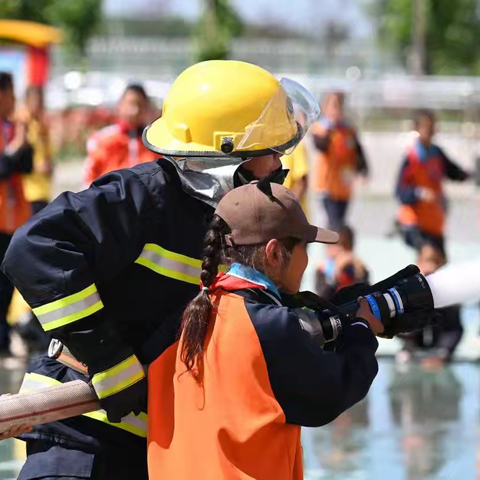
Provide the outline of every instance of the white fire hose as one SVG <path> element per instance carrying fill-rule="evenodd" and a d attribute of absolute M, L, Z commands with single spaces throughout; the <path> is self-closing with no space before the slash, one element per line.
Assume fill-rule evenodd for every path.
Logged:
<path fill-rule="evenodd" d="M 0 433 L 22 425 L 39 425 L 72 417 L 100 409 L 100 403 L 92 387 L 80 379 L 51 387 L 43 388 L 35 391 L 0 397 Z"/>

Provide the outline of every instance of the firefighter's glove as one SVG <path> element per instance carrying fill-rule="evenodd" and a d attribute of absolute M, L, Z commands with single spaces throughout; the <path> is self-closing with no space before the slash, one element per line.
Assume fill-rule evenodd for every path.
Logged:
<path fill-rule="evenodd" d="M 147 401 L 147 380 L 142 366 L 136 357 L 133 355 L 111 368 L 93 375 L 91 382 L 100 401 L 102 407 L 107 413 L 108 421 L 115 423 L 120 423 L 122 418 L 133 412 L 135 415 L 139 415 L 142 411 L 146 409 Z"/>

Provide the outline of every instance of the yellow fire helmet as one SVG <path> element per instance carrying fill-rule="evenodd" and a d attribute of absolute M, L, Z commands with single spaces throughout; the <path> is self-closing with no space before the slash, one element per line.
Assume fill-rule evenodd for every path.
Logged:
<path fill-rule="evenodd" d="M 308 90 L 296 82 L 285 78 L 279 81 L 269 72 L 253 64 L 229 60 L 225 61 L 209 61 L 196 64 L 185 70 L 174 82 L 164 102 L 162 116 L 144 130 L 143 141 L 150 150 L 163 155 L 186 157 L 239 157 L 244 158 L 274 153 L 290 153 L 301 140 L 310 126 L 318 117 L 320 112 L 317 100 Z"/>

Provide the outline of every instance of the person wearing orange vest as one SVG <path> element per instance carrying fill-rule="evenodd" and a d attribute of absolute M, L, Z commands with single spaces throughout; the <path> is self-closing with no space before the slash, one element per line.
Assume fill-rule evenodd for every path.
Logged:
<path fill-rule="evenodd" d="M 22 180 L 22 175 L 32 171 L 33 159 L 33 152 L 31 147 L 27 142 L 27 129 L 25 124 L 21 122 L 13 123 L 11 119 L 15 108 L 15 98 L 12 74 L 5 72 L 0 72 L 0 262 L 2 261 L 9 245 L 14 231 L 26 222 L 30 216 L 30 206 L 24 195 Z M 0 272 L 0 354 L 10 355 L 9 327 L 7 320 L 7 313 L 12 299 L 14 288 L 11 282 L 4 274 Z"/>
<path fill-rule="evenodd" d="M 414 125 L 415 129 L 418 133 L 418 137 L 408 150 L 399 173 L 396 189 L 396 195 L 401 204 L 398 211 L 397 220 L 401 229 L 406 244 L 419 251 L 424 244 L 429 243 L 437 247 L 445 254 L 444 233 L 446 214 L 446 200 L 443 190 L 443 183 L 446 178 L 452 180 L 462 182 L 469 178 L 469 174 L 456 164 L 450 160 L 441 148 L 432 143 L 435 132 L 435 115 L 429 111 L 420 111 L 415 118 Z"/>
<path fill-rule="evenodd" d="M 355 320 L 344 321 L 342 337 L 337 339 L 335 352 L 325 351 L 302 321 L 300 309 L 284 307 L 283 296 L 297 293 L 308 261 L 306 246 L 311 242 L 332 244 L 338 240 L 337 233 L 310 225 L 296 196 L 282 185 L 268 184 L 269 190 L 263 181 L 234 189 L 221 200 L 206 235 L 201 277 L 201 292 L 185 309 L 180 330 L 180 339 L 151 364 L 149 371 L 148 448 L 149 479 L 296 480 L 303 479 L 302 454 L 300 439 L 301 426 L 323 426 L 366 396 L 378 370 L 375 354 L 378 344 L 374 334 L 383 332 L 383 325 L 370 311 L 367 303 L 361 299 Z M 227 273 L 218 273 L 220 263 L 228 266 Z"/>
<path fill-rule="evenodd" d="M 86 162 L 84 179 L 87 187 L 95 180 L 101 176 L 112 171 L 132 167 L 138 164 L 155 160 L 159 156 L 146 148 L 142 141 L 142 133 L 149 119 L 150 103 L 145 89 L 140 84 L 130 84 L 126 88 L 118 104 L 118 120 L 116 124 L 105 127 L 91 136 L 87 143 L 88 156 Z"/>
<path fill-rule="evenodd" d="M 355 129 L 344 117 L 344 94 L 340 92 L 330 92 L 325 96 L 322 108 L 324 117 L 312 126 L 313 138 L 317 153 L 313 166 L 312 179 L 312 189 L 320 198 L 327 215 L 329 228 L 337 231 L 345 222 L 346 215 L 352 192 L 354 180 L 359 175 L 365 179 L 368 175 L 368 167 L 364 153 Z"/>

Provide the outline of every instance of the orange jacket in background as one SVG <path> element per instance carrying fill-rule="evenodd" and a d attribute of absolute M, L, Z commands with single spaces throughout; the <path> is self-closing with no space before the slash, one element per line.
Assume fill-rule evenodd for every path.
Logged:
<path fill-rule="evenodd" d="M 88 155 L 85 166 L 84 182 L 88 186 L 95 180 L 101 176 L 112 171 L 132 167 L 137 164 L 155 160 L 159 155 L 152 152 L 146 148 L 143 144 L 140 130 L 132 135 L 124 125 L 118 123 L 104 128 L 92 135 L 87 144 L 87 149 Z"/>
<path fill-rule="evenodd" d="M 20 173 L 14 173 L 7 178 L 0 180 L 0 233 L 12 234 L 16 229 L 24 224 L 31 217 L 31 208 L 25 197 L 23 188 L 22 177 Z M 5 160 L 2 158 L 4 150 L 13 137 L 13 126 L 10 122 L 0 119 L 0 162 Z"/>
<path fill-rule="evenodd" d="M 401 225 L 409 227 L 414 226 L 427 233 L 438 236 L 443 236 L 446 216 L 445 205 L 445 198 L 443 192 L 442 184 L 446 176 L 451 176 L 455 166 L 459 173 L 455 173 L 460 181 L 460 174 L 464 172 L 449 161 L 440 149 L 433 144 L 429 148 L 427 153 L 417 140 L 409 149 L 400 172 L 397 184 L 397 196 L 401 202 L 397 218 Z M 420 188 L 427 188 L 435 194 L 435 201 L 426 201 L 422 199 L 419 193 Z M 426 158 L 421 159 L 420 154 Z M 448 168 L 450 175 L 446 174 Z"/>
<path fill-rule="evenodd" d="M 355 129 L 347 124 L 339 124 L 329 128 L 327 137 L 324 136 L 324 129 L 320 123 L 315 123 L 312 127 L 311 131 L 315 138 L 324 137 L 325 142 L 321 149 L 317 149 L 317 154 L 314 160 L 311 178 L 311 185 L 314 192 L 326 194 L 332 199 L 342 201 L 348 201 L 352 193 L 353 182 L 357 174 L 362 170 L 367 171 L 366 164 L 359 164 L 359 154 L 363 155 L 359 150 L 359 146 L 356 134 Z"/>

